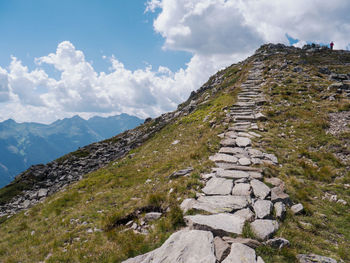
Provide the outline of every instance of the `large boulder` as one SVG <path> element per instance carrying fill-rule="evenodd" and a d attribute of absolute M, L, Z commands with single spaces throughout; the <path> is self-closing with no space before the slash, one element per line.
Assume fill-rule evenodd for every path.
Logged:
<path fill-rule="evenodd" d="M 212 233 L 207 231 L 193 230 L 189 230 L 185 229 L 175 233 L 170 236 L 161 247 L 146 254 L 142 255 L 123 261 L 123 263 L 152 263 L 161 262 L 165 263 L 182 262 L 191 262 L 214 263 L 216 262 L 216 258 L 214 252 L 214 239 Z"/>

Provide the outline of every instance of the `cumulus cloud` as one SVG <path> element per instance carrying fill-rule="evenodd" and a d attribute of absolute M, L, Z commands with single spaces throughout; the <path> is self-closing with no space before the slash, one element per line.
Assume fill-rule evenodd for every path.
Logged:
<path fill-rule="evenodd" d="M 0 118 L 5 119 L 11 117 L 21 121 L 33 121 L 48 122 L 60 118 L 79 114 L 84 117 L 95 115 L 109 115 L 124 112 L 142 117 L 155 116 L 174 109 L 189 96 L 190 92 L 196 89 L 218 70 L 242 59 L 253 53 L 262 44 L 268 42 L 279 42 L 288 44 L 287 34 L 300 41 L 294 45 L 299 47 L 309 41 L 323 43 L 335 42 L 335 48 L 350 48 L 350 2 L 346 0 L 335 0 L 331 1 L 315 0 L 306 1 L 302 0 L 151 0 L 146 3 L 145 12 L 156 12 L 156 17 L 153 22 L 154 30 L 164 38 L 163 49 L 186 51 L 191 53 L 192 57 L 184 67 L 175 72 L 164 66 L 155 69 L 150 66 L 135 70 L 127 69 L 122 62 L 113 56 L 109 58 L 110 72 L 96 72 L 91 63 L 86 61 L 83 51 L 79 50 L 69 41 L 59 43 L 55 52 L 36 59 L 37 68 L 31 71 L 15 56 L 7 69 L 0 68 Z M 58 79 L 51 78 L 40 66 L 51 65 L 62 74 Z"/>

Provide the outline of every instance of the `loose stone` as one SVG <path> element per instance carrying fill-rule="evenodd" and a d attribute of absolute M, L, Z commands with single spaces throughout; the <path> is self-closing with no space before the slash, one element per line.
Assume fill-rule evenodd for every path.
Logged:
<path fill-rule="evenodd" d="M 270 188 L 262 182 L 258 180 L 255 179 L 251 181 L 251 185 L 253 189 L 253 192 L 256 197 L 261 199 L 265 199 L 269 194 L 270 192 Z"/>
<path fill-rule="evenodd" d="M 284 204 L 285 203 L 280 202 L 276 202 L 274 205 L 275 213 L 277 219 L 284 220 L 286 213 L 286 208 Z"/>
<path fill-rule="evenodd" d="M 265 200 L 257 200 L 254 204 L 253 208 L 257 218 L 261 219 L 268 218 L 270 217 L 272 210 L 273 206 L 271 201 Z"/>
<path fill-rule="evenodd" d="M 304 209 L 302 204 L 298 203 L 300 204 L 293 205 L 291 208 L 291 211 L 294 212 L 292 213 L 296 215 L 302 213 Z"/>
<path fill-rule="evenodd" d="M 249 138 L 243 137 L 238 137 L 237 139 L 236 137 L 236 142 L 237 146 L 242 147 L 246 147 L 251 145 L 251 140 Z"/>
<path fill-rule="evenodd" d="M 266 240 L 272 236 L 278 229 L 279 226 L 277 221 L 274 220 L 258 219 L 251 223 L 251 228 L 256 237 L 260 240 Z"/>

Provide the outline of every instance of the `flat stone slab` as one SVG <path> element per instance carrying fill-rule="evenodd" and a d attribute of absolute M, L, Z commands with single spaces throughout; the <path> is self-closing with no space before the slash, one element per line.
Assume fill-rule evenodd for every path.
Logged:
<path fill-rule="evenodd" d="M 245 208 L 251 203 L 251 199 L 249 197 L 239 196 L 201 196 L 194 205 L 193 209 L 202 210 L 212 213 L 230 212 L 241 209 Z"/>
<path fill-rule="evenodd" d="M 255 250 L 247 246 L 240 243 L 233 243 L 231 246 L 231 250 L 229 255 L 221 262 L 224 263 L 256 263 L 256 255 Z"/>
<path fill-rule="evenodd" d="M 236 146 L 236 142 L 235 139 L 232 139 L 228 138 L 230 139 L 225 139 L 220 142 L 221 145 L 225 147 Z"/>
<path fill-rule="evenodd" d="M 266 240 L 268 239 L 278 230 L 279 226 L 278 222 L 274 220 L 260 219 L 258 219 L 251 223 L 251 228 L 255 236 L 260 240 Z"/>
<path fill-rule="evenodd" d="M 250 182 L 253 190 L 254 195 L 258 198 L 263 199 L 265 199 L 268 195 L 270 193 L 270 189 L 267 185 L 262 182 L 258 180 L 255 179 Z"/>
<path fill-rule="evenodd" d="M 162 246 L 146 254 L 142 255 L 123 261 L 123 263 L 136 263 L 175 262 L 192 262 L 215 263 L 216 259 L 214 252 L 214 241 L 213 234 L 207 231 L 193 230 L 188 230 L 187 229 L 176 232 L 169 237 Z"/>
<path fill-rule="evenodd" d="M 291 210 L 293 214 L 299 214 L 303 212 L 304 210 L 303 206 L 300 202 L 299 204 L 293 205 L 291 208 Z"/>
<path fill-rule="evenodd" d="M 256 214 L 256 218 L 262 219 L 267 218 L 268 218 L 272 215 L 271 214 L 273 207 L 273 205 L 271 201 L 265 200 L 257 200 L 254 204 L 253 206 L 255 214 Z"/>
<path fill-rule="evenodd" d="M 242 159 L 241 157 L 238 161 L 239 164 L 243 166 L 247 166 L 251 164 L 251 160 L 249 158 L 243 157 Z"/>
<path fill-rule="evenodd" d="M 257 172 L 261 173 L 263 169 L 259 168 L 247 166 L 244 166 L 232 164 L 226 163 L 221 163 L 221 169 L 232 170 L 248 171 L 251 172 Z"/>
<path fill-rule="evenodd" d="M 227 213 L 220 213 L 222 214 L 208 215 L 204 215 L 184 216 L 185 220 L 190 227 L 191 228 L 199 230 L 203 230 L 212 232 L 216 236 L 222 236 L 230 234 L 242 234 L 242 232 L 245 221 L 242 217 L 240 217 Z"/>
<path fill-rule="evenodd" d="M 216 174 L 219 177 L 226 178 L 236 180 L 234 179 L 249 178 L 249 173 L 244 171 L 234 170 L 225 170 L 221 169 L 217 171 Z"/>
<path fill-rule="evenodd" d="M 237 163 L 238 159 L 234 156 L 228 154 L 218 153 L 213 156 L 210 156 L 209 159 L 214 162 L 218 162 L 233 163 L 233 164 Z"/>
<path fill-rule="evenodd" d="M 244 153 L 244 149 L 237 147 L 222 147 L 221 149 L 220 147 L 219 153 L 230 154 L 240 154 Z"/>
<path fill-rule="evenodd" d="M 228 195 L 231 193 L 233 186 L 233 181 L 228 179 L 222 178 L 213 177 L 207 182 L 205 187 L 201 190 L 207 195 Z"/>
<path fill-rule="evenodd" d="M 237 137 L 236 140 L 236 145 L 239 147 L 246 147 L 251 145 L 251 140 L 249 138 L 243 137 Z"/>
<path fill-rule="evenodd" d="M 248 183 L 238 183 L 240 184 L 235 184 L 232 190 L 232 195 L 235 196 L 250 196 L 251 194 L 251 185 Z"/>

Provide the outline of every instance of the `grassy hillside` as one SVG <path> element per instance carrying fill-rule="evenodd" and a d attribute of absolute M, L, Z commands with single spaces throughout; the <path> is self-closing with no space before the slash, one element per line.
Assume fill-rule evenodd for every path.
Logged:
<path fill-rule="evenodd" d="M 141 146 L 122 159 L 111 163 L 107 167 L 85 176 L 83 180 L 48 198 L 41 204 L 8 219 L 0 225 L 0 262 L 118 262 L 158 247 L 168 236 L 183 225 L 182 213 L 178 206 L 184 197 L 193 197 L 200 186 L 199 174 L 210 170 L 212 164 L 207 158 L 219 148 L 218 134 L 225 130 L 222 124 L 225 117 L 224 109 L 234 104 L 239 86 L 251 65 L 249 58 L 245 64 L 234 65 L 219 73 L 225 80 L 216 87 L 219 91 L 210 88 L 200 94 L 201 106 L 186 116 L 180 116 Z M 281 236 L 291 241 L 291 247 L 280 250 L 264 246 L 258 247 L 257 252 L 267 262 L 296 262 L 296 255 L 300 253 L 314 253 L 349 262 L 350 240 L 350 180 L 349 163 L 342 157 L 350 154 L 349 131 L 345 130 L 333 135 L 327 131 L 331 126 L 329 114 L 338 114 L 350 111 L 350 99 L 327 88 L 332 82 L 326 74 L 320 73 L 319 68 L 327 66 L 333 72 L 350 73 L 350 54 L 325 51 L 308 54 L 300 50 L 296 53 L 275 53 L 269 56 L 257 55 L 266 65 L 264 76 L 267 82 L 264 88 L 268 101 L 263 110 L 269 121 L 259 124 L 264 126 L 263 137 L 256 143 L 269 152 L 275 153 L 281 163 L 279 168 L 264 167 L 265 176 L 277 176 L 283 180 L 293 201 L 303 203 L 306 212 L 301 215 L 288 214 L 276 236 Z M 143 213 L 149 209 L 161 211 L 165 214 L 154 222 L 147 235 L 136 234 L 118 224 L 137 209 Z M 168 178 L 173 172 L 190 166 L 194 168 L 190 177 Z M 323 197 L 334 195 L 348 203 L 335 202 Z M 214 76 L 209 82 L 216 81 Z"/>
<path fill-rule="evenodd" d="M 199 106 L 197 110 L 187 116 L 183 116 L 164 128 L 142 146 L 133 151 L 123 159 L 113 162 L 107 167 L 85 176 L 83 180 L 48 198 L 41 204 L 36 206 L 9 219 L 0 225 L 0 262 L 36 262 L 40 261 L 53 262 L 117 262 L 159 246 L 169 235 L 183 224 L 181 210 L 177 207 L 182 198 L 194 195 L 194 191 L 199 185 L 199 173 L 210 170 L 211 164 L 208 160 L 208 156 L 217 149 L 219 140 L 217 136 L 224 127 L 214 124 L 221 123 L 225 116 L 222 109 L 233 104 L 236 96 L 234 85 L 242 73 L 237 73 L 229 77 L 217 88 L 221 90 L 212 96 L 212 89 L 202 94 L 204 103 Z M 152 206 L 156 210 L 166 211 L 165 216 L 156 222 L 148 235 L 135 234 L 131 231 L 121 232 L 122 228 L 117 225 L 118 220 L 138 209 L 146 208 Z M 189 167 L 195 168 L 191 176 L 174 179 L 169 179 L 169 175 L 175 171 Z M 222 73 L 229 75 L 239 71 L 239 66 L 232 66 Z M 171 144 L 177 140 L 178 144 Z"/>

